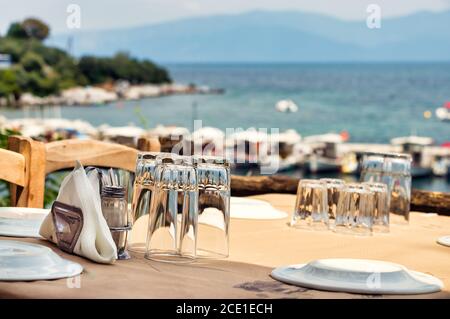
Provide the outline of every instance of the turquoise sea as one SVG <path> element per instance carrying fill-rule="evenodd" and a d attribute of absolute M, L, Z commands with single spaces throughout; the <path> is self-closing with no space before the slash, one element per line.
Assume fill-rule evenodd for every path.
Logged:
<path fill-rule="evenodd" d="M 175 82 L 190 83 L 225 89 L 225 95 L 210 95 L 172 96 L 135 101 L 114 103 L 110 105 L 90 107 L 62 107 L 62 116 L 68 118 L 80 118 L 95 124 L 125 125 L 132 122 L 138 125 L 144 125 L 137 113 L 142 114 L 150 128 L 158 124 L 172 124 L 192 128 L 192 118 L 203 120 L 203 125 L 222 128 L 263 128 L 296 129 L 302 136 L 332 132 L 348 131 L 352 142 L 388 143 L 391 138 L 413 134 L 432 137 L 439 144 L 450 140 L 450 123 L 440 122 L 433 114 L 435 109 L 450 99 L 450 63 L 359 63 L 335 64 L 223 64 L 167 65 Z M 414 181 L 414 187 L 450 191 L 449 180 L 432 178 Z M 294 100 L 300 106 L 297 113 L 285 114 L 276 112 L 274 106 L 277 101 L 287 98 Z M 7 117 L 23 117 L 24 111 L 10 110 L 0 112 Z M 424 119 L 423 112 L 431 110 L 433 115 L 430 119 Z"/>

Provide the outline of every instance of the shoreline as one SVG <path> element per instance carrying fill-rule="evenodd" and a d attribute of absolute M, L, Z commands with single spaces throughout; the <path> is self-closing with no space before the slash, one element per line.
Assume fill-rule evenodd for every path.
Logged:
<path fill-rule="evenodd" d="M 62 91 L 57 95 L 50 95 L 45 97 L 41 97 L 26 93 L 22 94 L 19 100 L 14 104 L 9 104 L 5 98 L 0 98 L 0 109 L 19 109 L 30 106 L 36 106 L 40 107 L 51 106 L 73 106 L 88 107 L 122 101 L 135 101 L 150 98 L 155 98 L 176 95 L 191 95 L 222 94 L 226 91 L 221 88 L 211 88 L 207 86 L 199 86 L 192 84 L 187 85 L 178 83 L 148 84 L 131 85 L 124 82 L 117 82 L 115 85 L 105 84 L 97 86 L 73 87 Z"/>

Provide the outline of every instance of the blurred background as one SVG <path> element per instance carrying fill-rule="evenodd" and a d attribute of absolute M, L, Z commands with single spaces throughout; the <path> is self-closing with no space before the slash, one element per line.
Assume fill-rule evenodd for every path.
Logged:
<path fill-rule="evenodd" d="M 259 174 L 259 167 L 277 157 L 280 167 L 277 173 L 298 176 L 338 176 L 348 180 L 357 180 L 360 155 L 366 151 L 408 152 L 413 155 L 413 186 L 417 188 L 450 192 L 450 0 L 342 0 L 295 1 L 279 0 L 248 1 L 170 0 L 88 1 L 42 0 L 38 2 L 21 0 L 11 1 L 0 0 L 0 126 L 2 147 L 10 134 L 21 134 L 45 141 L 67 138 L 95 138 L 135 146 L 138 136 L 157 136 L 163 145 L 166 137 L 173 134 L 195 145 L 197 139 L 217 145 L 207 152 L 215 154 L 244 143 L 244 154 L 254 145 L 261 148 L 267 137 L 253 132 L 234 135 L 232 139 L 224 134 L 228 128 L 277 128 L 282 132 L 273 138 L 270 147 L 277 150 L 260 157 L 257 162 L 235 165 L 234 172 L 241 174 Z M 193 120 L 202 120 L 203 129 L 194 128 Z"/>

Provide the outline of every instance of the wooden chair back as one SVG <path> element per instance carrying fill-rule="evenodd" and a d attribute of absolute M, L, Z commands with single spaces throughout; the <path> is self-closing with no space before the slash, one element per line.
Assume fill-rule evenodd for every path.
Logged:
<path fill-rule="evenodd" d="M 134 172 L 138 150 L 133 148 L 113 143 L 91 140 L 80 140 L 72 139 L 53 142 L 45 144 L 46 159 L 45 170 L 45 175 L 63 169 L 74 168 L 76 160 L 80 161 L 84 166 L 110 167 L 122 169 L 129 171 Z"/>
<path fill-rule="evenodd" d="M 35 186 L 29 186 L 30 180 L 45 178 L 43 170 L 45 151 L 45 147 L 42 142 L 34 141 L 30 138 L 19 136 L 12 136 L 8 138 L 8 150 L 0 149 L 0 179 L 10 182 L 10 186 L 11 206 L 26 207 L 41 207 L 41 198 L 37 196 Z"/>
<path fill-rule="evenodd" d="M 42 148 L 30 150 L 30 162 L 33 168 L 30 175 L 23 188 L 26 190 L 25 196 L 28 204 L 28 207 L 35 207 L 42 208 L 44 204 L 45 182 L 45 178 L 49 174 L 60 170 L 74 168 L 77 159 L 85 166 L 110 167 L 123 169 L 134 173 L 138 151 L 133 148 L 113 143 L 91 140 L 81 140 L 71 139 L 58 141 L 42 144 Z M 18 136 L 10 137 L 10 149 L 16 145 L 23 145 L 23 137 Z"/>
<path fill-rule="evenodd" d="M 5 162 L 4 178 L 11 182 L 11 201 L 12 205 L 41 208 L 44 204 L 45 180 L 47 175 L 60 170 L 74 168 L 77 159 L 85 166 L 111 167 L 134 172 L 138 151 L 161 151 L 159 142 L 146 138 L 140 139 L 139 150 L 119 144 L 92 140 L 78 140 L 74 139 L 57 141 L 48 143 L 37 142 L 21 136 L 10 136 L 8 142 L 8 151 L 1 152 L 9 155 L 1 163 Z M 19 173 L 16 177 L 13 172 L 20 172 L 25 171 L 22 177 Z"/>
<path fill-rule="evenodd" d="M 0 179 L 23 187 L 25 184 L 26 179 L 25 174 L 25 159 L 23 155 L 15 152 L 3 149 L 0 149 Z"/>

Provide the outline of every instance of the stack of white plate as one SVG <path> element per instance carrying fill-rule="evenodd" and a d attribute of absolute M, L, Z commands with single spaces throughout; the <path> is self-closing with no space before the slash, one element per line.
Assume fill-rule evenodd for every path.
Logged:
<path fill-rule="evenodd" d="M 40 237 L 39 230 L 42 222 L 49 212 L 51 210 L 45 209 L 14 207 L 0 207 L 0 236 L 19 237 Z"/>
<path fill-rule="evenodd" d="M 79 275 L 83 269 L 81 265 L 64 259 L 60 257 L 49 248 L 41 245 L 27 243 L 18 241 L 0 240 L 0 281 L 22 281 L 45 280 L 64 278 Z"/>
<path fill-rule="evenodd" d="M 333 291 L 368 294 L 421 294 L 437 292 L 441 291 L 443 287 L 442 281 L 430 275 L 414 271 L 409 270 L 402 266 L 397 264 L 382 261 L 358 259 L 322 259 L 305 264 L 294 265 L 277 268 L 271 274 L 274 279 L 291 284 L 315 289 Z"/>
<path fill-rule="evenodd" d="M 231 197 L 230 202 L 230 217 L 240 219 L 256 219 L 263 220 L 284 219 L 289 215 L 287 213 L 276 209 L 269 203 L 261 200 L 247 198 L 235 197 Z"/>

